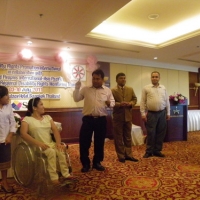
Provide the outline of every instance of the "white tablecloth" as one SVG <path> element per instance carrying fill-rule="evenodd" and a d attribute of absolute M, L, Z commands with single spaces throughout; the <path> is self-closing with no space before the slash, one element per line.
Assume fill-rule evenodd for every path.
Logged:
<path fill-rule="evenodd" d="M 191 131 L 196 131 L 200 130 L 200 110 L 188 110 L 188 132 Z"/>
<path fill-rule="evenodd" d="M 144 137 L 143 132 L 140 126 L 137 126 L 133 124 L 132 126 L 132 130 L 131 134 L 132 138 L 132 145 L 140 145 L 144 144 Z"/>

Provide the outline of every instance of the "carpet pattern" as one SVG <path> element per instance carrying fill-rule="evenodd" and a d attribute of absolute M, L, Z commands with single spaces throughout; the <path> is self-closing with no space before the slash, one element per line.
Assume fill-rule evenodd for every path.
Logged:
<path fill-rule="evenodd" d="M 102 164 L 107 168 L 103 173 L 96 170 L 91 170 L 87 173 L 80 173 L 81 165 L 79 159 L 79 144 L 69 145 L 70 156 L 74 175 L 79 181 L 63 187 L 58 187 L 58 186 L 48 190 L 46 194 L 38 197 L 34 187 L 30 188 L 24 188 L 20 186 L 12 179 L 10 180 L 15 190 L 16 194 L 5 194 L 0 191 L 0 199 L 13 200 L 37 200 L 35 199 L 61 200 L 124 200 L 200 200 L 200 132 L 188 132 L 188 141 L 168 142 L 164 143 L 163 152 L 166 156 L 165 158 L 151 157 L 146 159 L 142 158 L 145 152 L 145 145 L 135 146 L 132 148 L 134 157 L 140 159 L 137 163 L 129 161 L 122 163 L 118 162 L 115 151 L 113 141 L 110 140 L 105 143 L 105 158 Z M 91 146 L 90 153 L 91 161 L 93 154 L 93 146 Z"/>

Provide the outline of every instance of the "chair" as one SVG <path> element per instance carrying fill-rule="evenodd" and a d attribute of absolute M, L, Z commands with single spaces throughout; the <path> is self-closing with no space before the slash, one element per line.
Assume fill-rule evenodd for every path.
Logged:
<path fill-rule="evenodd" d="M 30 186 L 34 183 L 36 183 L 37 187 L 37 195 L 44 194 L 46 190 L 47 191 L 48 188 L 52 186 L 47 168 L 47 159 L 41 148 L 30 146 L 29 144 L 22 140 L 22 142 L 18 144 L 16 148 L 14 149 L 12 157 L 12 165 L 14 177 L 17 182 L 22 186 L 26 187 Z M 64 145 L 64 146 L 67 164 L 69 169 L 69 173 L 73 174 L 72 173 L 72 168 L 70 158 L 68 151 L 68 146 L 64 143 L 61 144 Z M 68 181 L 63 183 L 63 185 L 72 183 L 73 181 L 74 180 Z M 21 136 L 16 136 L 19 137 Z"/>
<path fill-rule="evenodd" d="M 143 132 L 140 126 L 139 126 L 132 124 L 132 129 L 131 133 L 132 141 L 132 145 L 140 145 L 144 144 L 145 136 L 144 137 Z"/>
<path fill-rule="evenodd" d="M 37 188 L 38 194 L 44 193 L 48 188 L 51 184 L 49 174 L 47 170 L 47 159 L 45 155 L 43 153 L 41 148 L 39 148 L 31 147 L 30 145 L 23 141 L 15 148 L 13 155 L 12 166 L 15 180 L 22 186 L 27 187 L 34 183 L 34 181 L 37 182 Z M 72 173 L 72 169 L 69 155 L 67 152 L 67 148 L 65 152 L 67 163 L 69 168 L 69 172 Z M 70 183 L 69 180 L 66 184 Z"/>

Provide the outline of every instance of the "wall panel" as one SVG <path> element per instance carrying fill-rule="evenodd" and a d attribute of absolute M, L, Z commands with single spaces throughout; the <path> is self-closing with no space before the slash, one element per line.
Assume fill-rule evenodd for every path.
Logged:
<path fill-rule="evenodd" d="M 180 93 L 186 97 L 187 97 L 188 101 L 188 105 L 190 104 L 189 97 L 189 77 L 188 72 L 182 71 L 178 71 L 179 80 L 178 87 L 179 85 L 179 90 L 177 90 L 181 92 Z"/>
<path fill-rule="evenodd" d="M 140 66 L 135 66 L 127 65 L 126 68 L 127 66 L 126 80 L 127 80 L 126 84 L 134 89 L 134 91 L 137 97 L 137 102 L 136 106 L 137 105 L 139 101 L 140 103 L 141 90 L 141 86 L 142 84 L 140 76 L 141 76 L 142 67 Z"/>
<path fill-rule="evenodd" d="M 160 84 L 164 85 L 168 91 L 168 70 L 166 69 L 157 69 L 156 72 L 157 70 L 160 74 Z"/>
<path fill-rule="evenodd" d="M 163 84 L 166 88 L 169 96 L 170 95 L 174 94 L 174 92 L 178 92 L 181 93 L 187 97 L 189 97 L 189 79 L 188 72 L 182 71 L 165 69 L 159 68 L 147 67 L 130 65 L 118 64 L 112 64 L 110 65 L 111 77 L 111 87 L 113 87 L 116 85 L 115 78 L 116 74 L 120 72 L 124 72 L 126 74 L 127 84 L 127 85 L 132 86 L 135 92 L 138 99 L 137 104 L 138 105 L 140 104 L 141 94 L 142 88 L 146 85 L 150 84 L 151 82 L 151 74 L 153 71 L 157 71 L 161 74 L 160 83 Z"/>
<path fill-rule="evenodd" d="M 171 95 L 178 92 L 182 92 L 180 91 L 179 90 L 179 75 L 178 71 L 174 70 L 168 70 L 168 77 L 167 77 L 168 79 L 168 83 L 166 87 L 167 87 L 168 95 Z"/>
<path fill-rule="evenodd" d="M 189 96 L 190 102 L 189 109 L 199 109 L 199 90 L 200 88 L 198 88 L 196 95 L 195 97 L 195 91 L 194 86 L 195 86 L 194 84 L 198 82 L 199 82 L 198 79 L 198 73 L 193 72 L 189 72 Z"/>
<path fill-rule="evenodd" d="M 142 67 L 141 76 L 142 88 L 146 85 L 150 84 L 151 82 L 151 72 L 155 71 L 154 70 L 154 68 L 150 67 Z"/>

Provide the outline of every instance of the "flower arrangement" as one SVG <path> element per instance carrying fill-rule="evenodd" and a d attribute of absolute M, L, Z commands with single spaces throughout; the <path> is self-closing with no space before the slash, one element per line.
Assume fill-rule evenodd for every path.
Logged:
<path fill-rule="evenodd" d="M 22 120 L 20 115 L 16 113 L 14 113 L 14 119 L 15 117 L 17 131 L 15 132 L 19 134 L 19 128 L 21 125 L 21 120 Z"/>
<path fill-rule="evenodd" d="M 179 93 L 174 93 L 174 95 L 170 95 L 169 98 L 170 101 L 175 104 L 181 104 L 185 103 L 186 97 Z"/>

